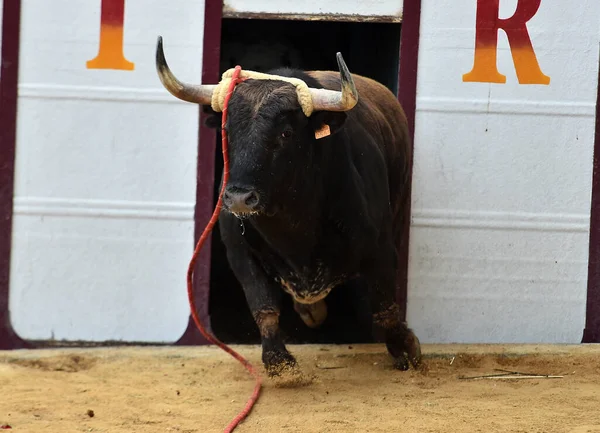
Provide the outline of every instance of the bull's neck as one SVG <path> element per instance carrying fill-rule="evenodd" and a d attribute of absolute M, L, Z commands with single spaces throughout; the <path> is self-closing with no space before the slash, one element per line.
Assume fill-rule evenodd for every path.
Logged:
<path fill-rule="evenodd" d="M 312 198 L 296 197 L 297 201 L 293 202 L 291 200 L 284 204 L 281 204 L 273 215 L 258 215 L 251 218 L 252 225 L 265 237 L 281 236 L 290 240 L 296 237 L 309 238 L 316 234 L 322 214 L 322 209 L 320 205 L 320 199 L 313 194 Z"/>
<path fill-rule="evenodd" d="M 266 242 L 281 254 L 289 257 L 298 255 L 304 256 L 317 247 L 326 205 L 322 189 L 313 185 L 303 184 L 294 195 L 288 195 L 286 200 L 279 204 L 277 211 L 272 215 L 260 215 L 252 217 L 250 221 L 252 225 Z M 300 188 L 305 193 L 300 193 Z"/>

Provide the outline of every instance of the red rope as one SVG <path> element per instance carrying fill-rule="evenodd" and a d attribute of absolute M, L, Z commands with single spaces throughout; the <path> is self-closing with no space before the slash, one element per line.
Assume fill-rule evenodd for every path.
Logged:
<path fill-rule="evenodd" d="M 223 193 L 225 189 L 229 176 L 228 140 L 225 128 L 229 100 L 233 92 L 235 85 L 242 81 L 239 77 L 241 70 L 241 66 L 236 66 L 234 73 L 225 98 L 222 116 L 222 150 L 224 163 L 223 176 L 223 182 L 215 209 L 211 218 L 198 241 L 189 265 L 187 275 L 187 289 L 189 302 L 193 319 L 198 329 L 205 338 L 225 351 L 240 362 L 256 380 L 254 390 L 250 398 L 243 409 L 230 423 L 225 429 L 225 433 L 229 433 L 233 431 L 240 422 L 247 417 L 258 398 L 261 390 L 262 379 L 258 372 L 248 360 L 207 332 L 198 317 L 194 300 L 192 288 L 192 282 L 193 270 L 197 261 L 199 253 L 203 246 L 207 238 L 217 221 L 220 212 L 222 208 Z"/>

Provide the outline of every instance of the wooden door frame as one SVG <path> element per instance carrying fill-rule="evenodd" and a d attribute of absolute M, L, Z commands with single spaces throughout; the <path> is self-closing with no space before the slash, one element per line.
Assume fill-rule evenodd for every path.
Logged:
<path fill-rule="evenodd" d="M 197 243 L 213 213 L 214 193 L 213 194 L 215 172 L 216 130 L 206 127 L 205 122 L 207 116 L 199 106 L 199 124 L 198 133 L 196 199 L 194 219 L 194 246 Z M 201 83 L 217 83 L 221 80 L 219 71 L 223 0 L 205 0 L 204 28 Z M 212 234 L 207 237 L 204 247 L 200 253 L 193 279 L 193 294 L 198 310 L 199 319 L 210 332 L 209 306 L 211 250 Z M 209 344 L 198 330 L 190 314 L 187 328 L 176 344 L 181 345 Z"/>
<path fill-rule="evenodd" d="M 600 343 L 600 64 L 599 66 L 597 88 L 594 152 L 590 221 L 589 251 L 588 260 L 588 276 L 586 310 L 586 322 L 583 334 L 582 343 Z"/>
<path fill-rule="evenodd" d="M 419 39 L 421 0 L 404 0 L 404 5 L 401 31 L 399 75 L 398 79 L 401 87 L 398 98 L 404 109 L 409 123 L 411 142 L 414 138 Z M 200 110 L 199 140 L 198 148 L 197 198 L 195 213 L 195 242 L 196 242 L 213 213 L 215 168 L 214 166 L 216 131 L 204 126 L 205 116 Z M 219 72 L 223 0 L 206 0 L 205 7 L 202 76 L 202 83 L 215 84 L 221 79 Z M 210 326 L 210 317 L 208 309 L 210 293 L 210 239 L 208 239 L 195 271 L 194 286 L 194 295 L 198 305 L 200 318 L 205 325 Z M 399 250 L 399 260 L 397 298 L 403 313 L 406 314 L 410 215 L 410 202 L 406 212 L 404 241 Z M 177 344 L 203 344 L 207 343 L 196 328 L 190 315 L 187 329 Z M 412 178 L 412 153 L 411 151 L 410 172 Z"/>
<path fill-rule="evenodd" d="M 12 328 L 9 309 L 9 294 L 12 238 L 12 229 L 16 140 L 18 87 L 20 38 L 21 0 L 5 1 L 3 3 L 1 62 L 2 66 L 0 84 L 0 350 L 29 347 L 28 343 L 19 338 Z"/>

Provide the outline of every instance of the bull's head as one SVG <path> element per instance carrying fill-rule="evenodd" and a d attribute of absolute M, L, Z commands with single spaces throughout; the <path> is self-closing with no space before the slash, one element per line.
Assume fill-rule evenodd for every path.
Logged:
<path fill-rule="evenodd" d="M 326 134 L 332 135 L 339 131 L 346 118 L 346 112 L 356 105 L 358 96 L 353 80 L 341 55 L 337 52 L 337 61 L 339 66 L 341 91 L 325 90 L 314 77 L 304 74 L 302 80 L 276 75 L 256 74 L 237 85 L 229 101 L 226 129 L 229 143 L 230 177 L 224 196 L 225 208 L 240 217 L 256 214 L 273 214 L 282 205 L 304 199 L 298 195 L 310 188 L 310 182 L 315 180 L 315 163 L 322 158 L 332 156 L 323 144 L 317 142 L 320 131 L 327 130 Z M 194 85 L 180 82 L 169 69 L 162 47 L 162 38 L 159 36 L 156 54 L 156 66 L 161 82 L 170 93 L 179 99 L 211 108 L 214 115 L 220 118 L 225 82 L 218 85 Z M 334 80 L 332 76 L 322 75 L 323 79 Z M 218 122 L 211 122 L 211 126 L 216 127 L 222 123 Z"/>

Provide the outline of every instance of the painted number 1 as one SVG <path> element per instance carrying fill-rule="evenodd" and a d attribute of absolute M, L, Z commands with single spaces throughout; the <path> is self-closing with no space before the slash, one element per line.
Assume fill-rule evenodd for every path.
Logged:
<path fill-rule="evenodd" d="M 101 5 L 101 16 L 100 31 L 99 50 L 97 55 L 94 59 L 87 61 L 86 65 L 88 69 L 101 69 L 134 70 L 134 64 L 126 59 L 123 52 L 123 38 L 124 18 L 125 0 L 102 0 Z"/>
<path fill-rule="evenodd" d="M 463 82 L 506 83 L 506 76 L 500 73 L 497 68 L 497 55 L 498 33 L 499 29 L 503 29 L 507 36 L 519 84 L 534 84 L 549 85 L 550 77 L 544 74 L 541 70 L 536 57 L 527 28 L 526 23 L 534 17 L 540 6 L 542 0 L 518 0 L 516 10 L 512 17 L 504 19 L 499 18 L 499 0 L 477 0 L 477 6 L 474 63 L 471 71 L 463 75 Z"/>

